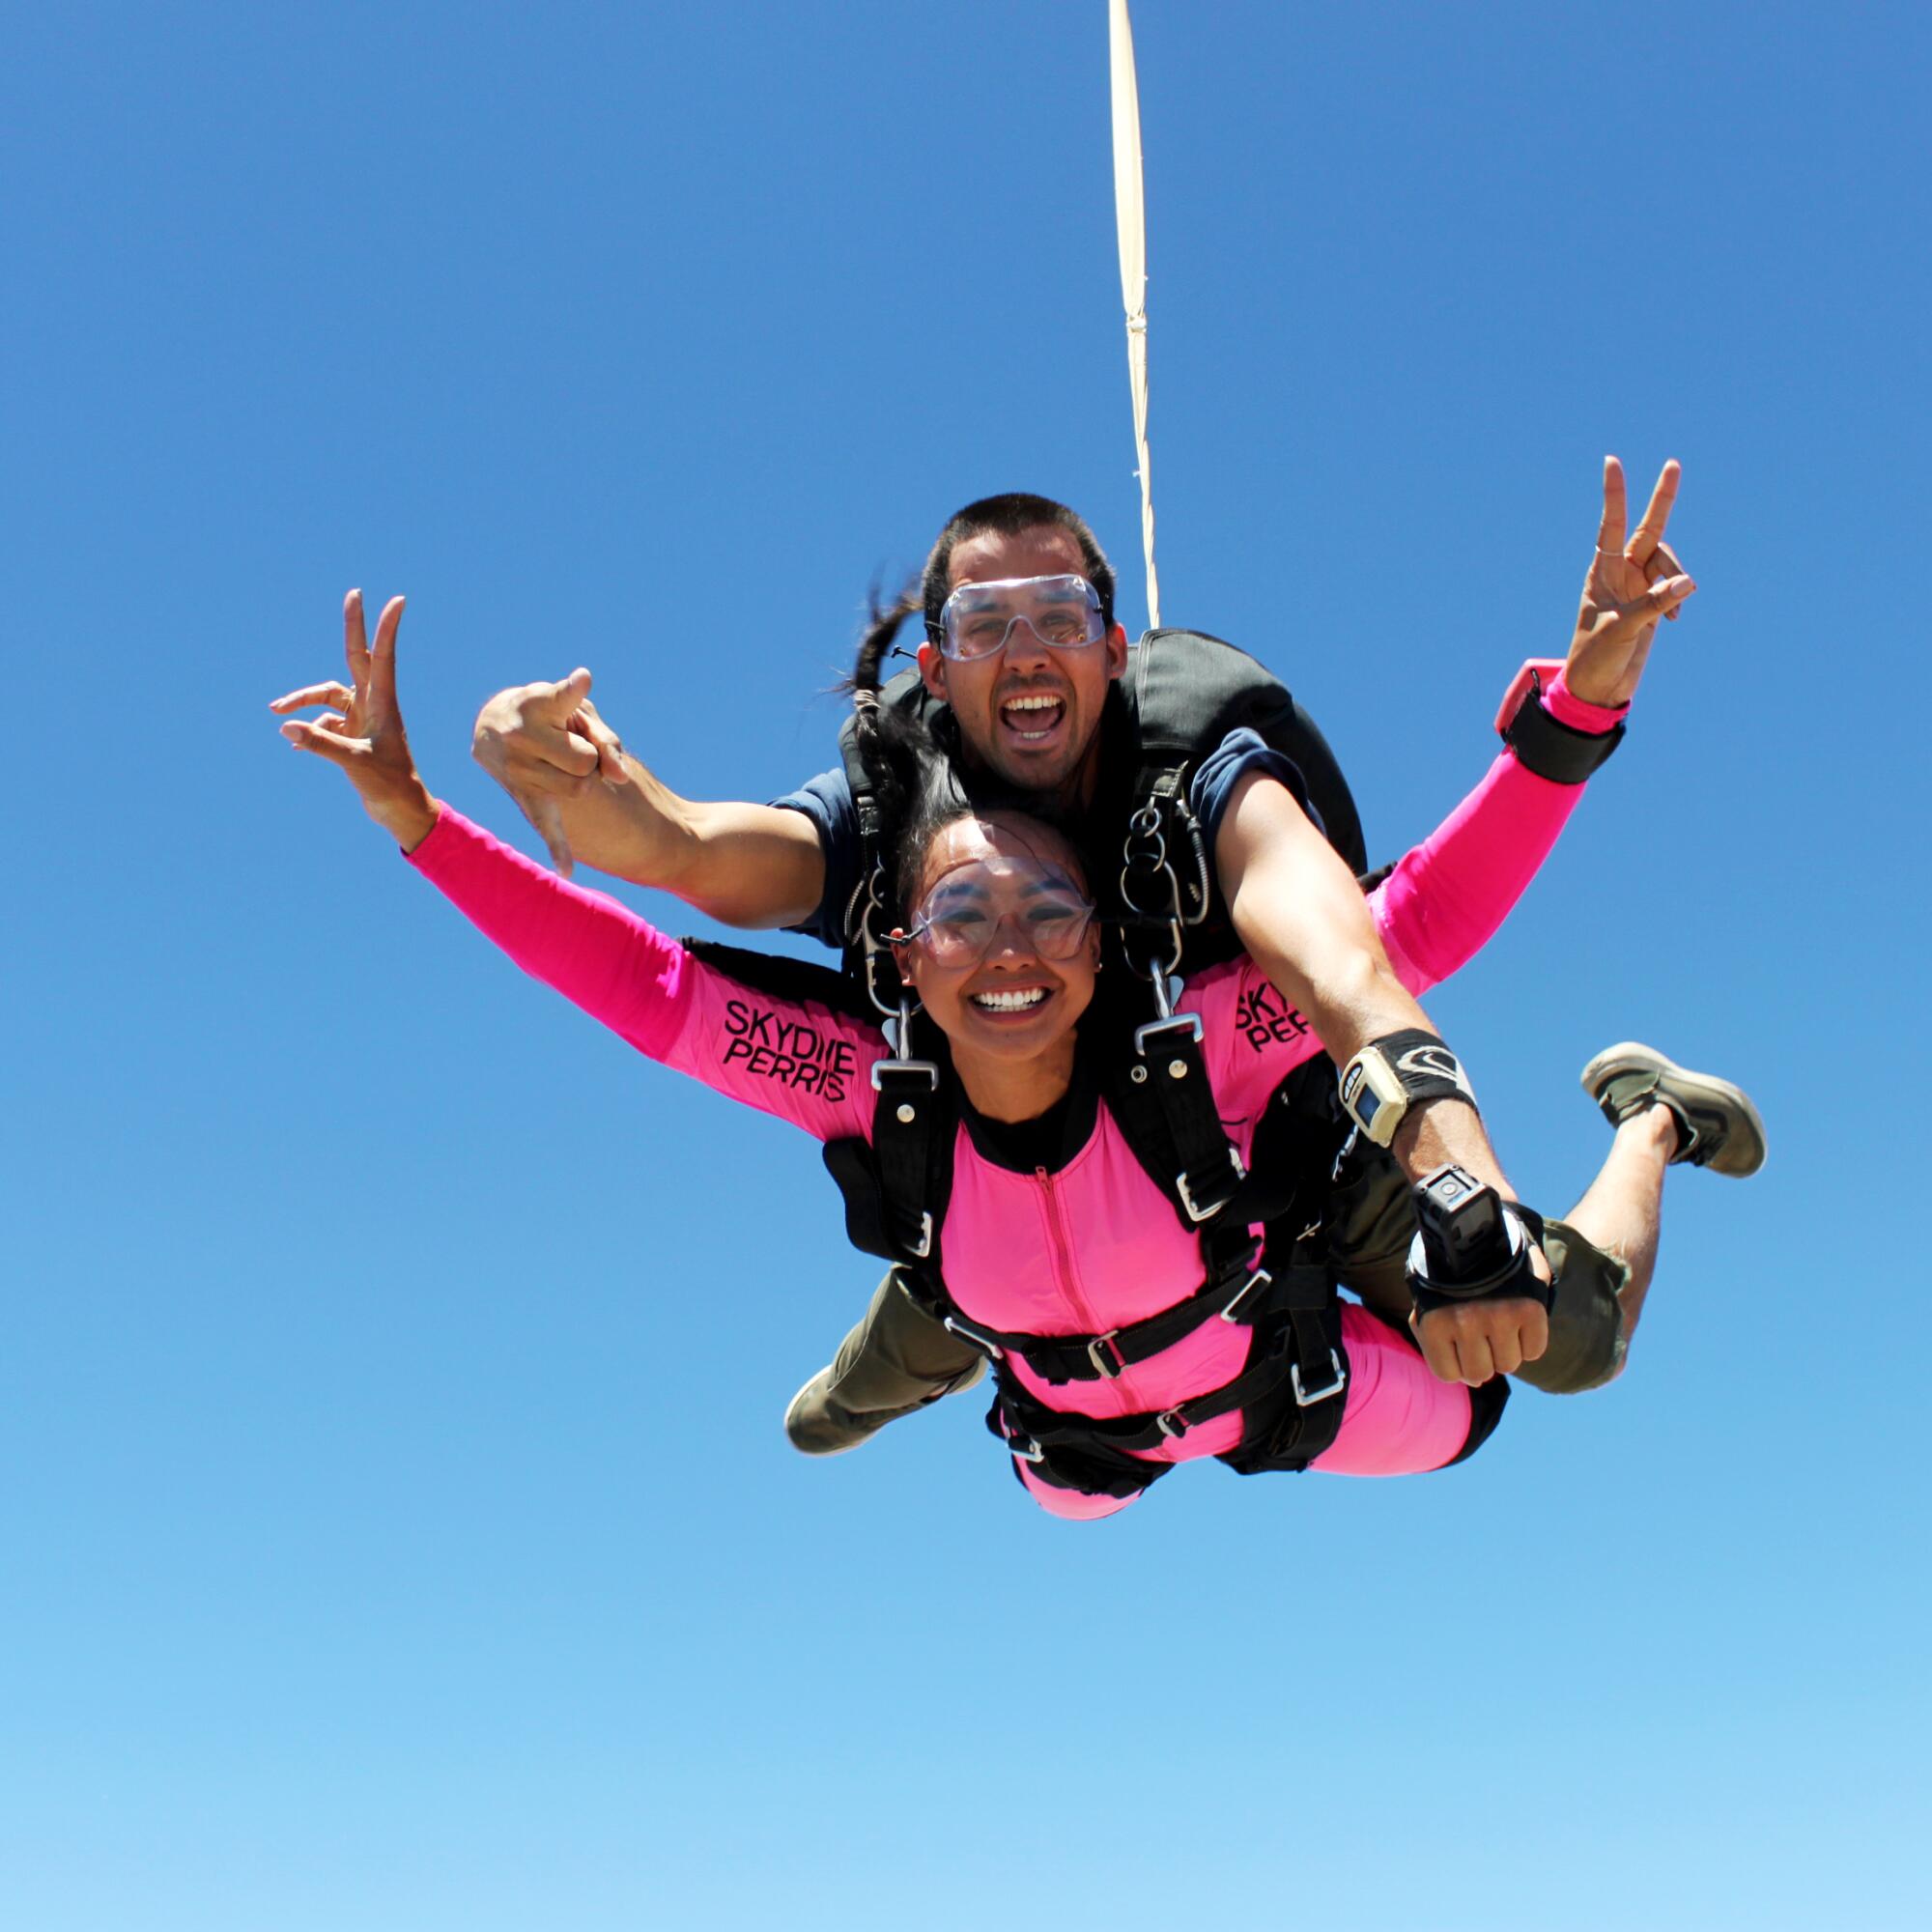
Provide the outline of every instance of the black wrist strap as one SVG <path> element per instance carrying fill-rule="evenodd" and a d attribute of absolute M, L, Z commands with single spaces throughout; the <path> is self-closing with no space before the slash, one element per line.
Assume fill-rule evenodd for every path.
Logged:
<path fill-rule="evenodd" d="M 1583 783 L 1608 759 L 1623 738 L 1627 727 L 1620 722 L 1605 732 L 1590 733 L 1557 720 L 1542 703 L 1543 688 L 1539 674 L 1530 672 L 1530 687 L 1502 735 L 1524 769 L 1550 781 L 1566 784 Z"/>
<path fill-rule="evenodd" d="M 1403 1029 L 1372 1041 L 1397 1075 L 1410 1106 L 1444 1099 L 1461 1100 L 1480 1113 L 1469 1082 L 1458 1058 L 1435 1034 L 1420 1029 Z"/>
<path fill-rule="evenodd" d="M 1538 1277 L 1531 1264 L 1531 1250 L 1541 1246 L 1541 1219 L 1508 1205 L 1503 1211 L 1521 1233 L 1506 1265 L 1474 1282 L 1431 1282 L 1422 1265 L 1422 1236 L 1418 1234 L 1412 1246 L 1406 1272 L 1409 1291 L 1418 1316 L 1443 1306 L 1477 1301 L 1520 1298 L 1536 1299 L 1548 1313 L 1553 1308 L 1554 1285 Z"/>

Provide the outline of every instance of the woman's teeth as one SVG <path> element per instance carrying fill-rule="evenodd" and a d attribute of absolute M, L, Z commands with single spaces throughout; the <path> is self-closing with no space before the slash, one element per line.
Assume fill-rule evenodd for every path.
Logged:
<path fill-rule="evenodd" d="M 1047 990 L 1040 986 L 1018 991 L 997 991 L 978 993 L 971 996 L 973 1004 L 984 1009 L 995 1011 L 1022 1011 L 1037 1006 L 1047 997 Z"/>

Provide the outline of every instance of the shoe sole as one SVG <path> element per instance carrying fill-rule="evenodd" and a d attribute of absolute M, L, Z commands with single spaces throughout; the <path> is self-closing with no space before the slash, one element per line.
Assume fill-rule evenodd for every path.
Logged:
<path fill-rule="evenodd" d="M 792 1428 L 794 1415 L 827 1372 L 817 1371 L 798 1389 L 784 1412 L 783 1427 L 790 1445 L 800 1453 L 816 1458 L 820 1458 L 848 1453 L 869 1439 L 869 1433 L 856 1436 L 848 1441 L 831 1443 L 825 1446 L 810 1446 L 799 1440 Z"/>
<path fill-rule="evenodd" d="M 1761 1170 L 1767 1155 L 1765 1128 L 1755 1106 L 1735 1083 L 1682 1067 L 1666 1056 L 1639 1042 L 1624 1041 L 1603 1050 L 1585 1065 L 1579 1083 L 1595 1101 L 1605 1084 L 1625 1073 L 1656 1073 L 1660 1089 L 1692 1106 L 1722 1114 L 1730 1123 L 1724 1145 L 1707 1165 L 1710 1172 L 1745 1179 Z"/>
<path fill-rule="evenodd" d="M 983 1358 L 910 1408 L 885 1412 L 846 1440 L 821 1444 L 802 1442 L 792 1429 L 793 1417 L 830 1369 L 820 1369 L 802 1385 L 788 1404 L 782 1424 L 788 1440 L 799 1453 L 819 1458 L 848 1453 L 869 1441 L 880 1430 L 941 1400 L 976 1385 L 984 1376 L 987 1365 Z"/>

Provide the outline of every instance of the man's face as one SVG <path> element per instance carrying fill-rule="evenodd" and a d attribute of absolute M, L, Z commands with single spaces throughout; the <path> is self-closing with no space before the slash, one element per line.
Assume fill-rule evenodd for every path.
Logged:
<path fill-rule="evenodd" d="M 919 668 L 928 691 L 951 705 L 966 746 L 975 758 L 1015 786 L 1084 801 L 1096 768 L 1098 728 L 1108 685 L 1125 669 L 1127 639 L 1118 624 L 1101 642 L 1071 649 L 1051 648 L 1020 623 L 1002 651 L 969 662 L 947 659 L 929 639 L 919 650 Z M 1059 575 L 1085 576 L 1086 564 L 1074 535 L 1055 526 L 1044 526 L 1010 536 L 986 531 L 958 543 L 952 554 L 948 586 Z"/>

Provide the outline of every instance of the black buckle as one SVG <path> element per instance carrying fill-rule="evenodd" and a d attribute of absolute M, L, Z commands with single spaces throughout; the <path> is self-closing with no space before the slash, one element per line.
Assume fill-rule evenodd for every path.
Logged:
<path fill-rule="evenodd" d="M 1235 1149 L 1230 1145 L 1226 1151 L 1234 1180 L 1219 1198 L 1204 1205 L 1196 1202 L 1189 1187 L 1185 1173 L 1176 1176 L 1177 1191 L 1191 1221 L 1198 1223 L 1208 1220 L 1222 1210 L 1234 1197 L 1236 1191 L 1246 1178 L 1247 1172 Z"/>
<path fill-rule="evenodd" d="M 1087 1346 L 1087 1355 L 1097 1375 L 1107 1380 L 1117 1379 L 1129 1365 L 1117 1345 L 1116 1340 L 1120 1330 L 1116 1328 L 1090 1340 Z M 1112 1358 L 1111 1363 L 1102 1353 L 1103 1349 Z"/>
<path fill-rule="evenodd" d="M 887 1058 L 874 1063 L 870 1070 L 870 1084 L 875 1092 L 884 1093 L 884 1075 L 901 1073 L 919 1073 L 925 1075 L 928 1091 L 936 1092 L 939 1086 L 939 1070 L 935 1063 L 922 1060 L 910 1060 Z"/>
<path fill-rule="evenodd" d="M 1157 1414 L 1155 1420 L 1157 1429 L 1164 1436 L 1177 1440 L 1185 1436 L 1193 1426 L 1181 1411 L 1179 1406 Z"/>
<path fill-rule="evenodd" d="M 1235 1311 L 1253 1293 L 1272 1284 L 1272 1274 L 1264 1267 L 1258 1267 L 1247 1278 L 1219 1313 L 1219 1320 L 1233 1323 L 1237 1320 Z"/>
<path fill-rule="evenodd" d="M 1304 1389 L 1299 1362 L 1293 1363 L 1290 1371 L 1290 1379 L 1295 1403 L 1298 1406 L 1306 1407 L 1334 1396 L 1346 1386 L 1347 1373 L 1336 1350 L 1332 1346 L 1328 1351 L 1333 1378 L 1327 1385 L 1311 1391 Z"/>
<path fill-rule="evenodd" d="M 1203 1037 L 1203 1024 L 1198 1014 L 1190 1011 L 1146 1023 L 1136 1028 L 1133 1037 L 1136 1055 L 1147 1058 L 1147 1041 L 1152 1037 L 1171 1032 L 1185 1032 L 1191 1044 L 1199 1044 Z"/>
<path fill-rule="evenodd" d="M 954 1334 L 985 1352 L 992 1361 L 1004 1360 L 1005 1351 L 1000 1346 L 952 1316 L 946 1316 L 942 1322 L 943 1328 Z"/>

